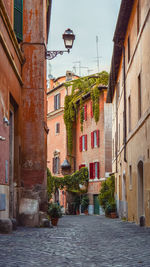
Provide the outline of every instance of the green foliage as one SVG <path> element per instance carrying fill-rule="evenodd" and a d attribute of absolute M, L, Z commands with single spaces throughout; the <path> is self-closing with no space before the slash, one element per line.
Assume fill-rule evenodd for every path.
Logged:
<path fill-rule="evenodd" d="M 47 167 L 47 189 L 48 199 L 51 199 L 52 198 L 52 194 L 54 191 L 55 185 L 54 184 L 54 180 L 49 169 Z"/>
<path fill-rule="evenodd" d="M 83 100 L 83 96 L 90 92 L 91 94 L 93 110 L 94 117 L 96 122 L 97 123 L 99 119 L 99 98 L 100 94 L 98 88 L 99 85 L 108 85 L 108 79 L 109 75 L 106 71 L 102 71 L 102 72 L 95 75 L 84 77 L 68 82 L 65 83 L 66 90 L 68 87 L 72 86 L 72 90 L 71 95 L 66 95 L 65 99 L 64 116 L 64 122 L 66 126 L 67 135 L 68 139 L 68 150 L 70 155 L 71 155 L 73 148 L 73 125 L 75 121 L 76 123 L 78 108 L 77 103 L 79 103 L 80 115 L 80 119 L 81 131 L 83 131 L 83 126 L 84 116 L 83 107 L 84 103 Z"/>
<path fill-rule="evenodd" d="M 62 214 L 60 206 L 56 203 L 50 203 L 48 207 L 48 215 L 52 218 L 61 218 L 62 216 Z"/>
<path fill-rule="evenodd" d="M 55 193 L 56 189 L 61 189 L 65 188 L 68 191 L 76 192 L 77 193 L 82 192 L 82 190 L 80 190 L 80 186 L 78 185 L 85 185 L 87 186 L 89 178 L 88 177 L 88 170 L 85 166 L 84 168 L 82 168 L 71 175 L 67 175 L 63 177 L 60 177 L 52 176 L 49 170 L 49 168 L 47 172 L 47 190 L 49 199 L 52 198 L 52 194 Z"/>
<path fill-rule="evenodd" d="M 116 209 L 116 205 L 114 197 L 115 187 L 115 178 L 113 174 L 112 176 L 108 178 L 103 183 L 102 181 L 102 186 L 100 190 L 99 199 L 100 204 L 105 211 L 107 215 L 108 214 L 112 211 L 115 211 Z"/>
<path fill-rule="evenodd" d="M 89 199 L 88 195 L 85 195 L 82 197 L 81 204 L 84 210 L 87 210 L 89 203 Z"/>

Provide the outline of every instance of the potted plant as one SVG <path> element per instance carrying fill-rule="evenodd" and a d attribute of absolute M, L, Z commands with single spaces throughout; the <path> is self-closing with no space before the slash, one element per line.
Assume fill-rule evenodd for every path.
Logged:
<path fill-rule="evenodd" d="M 48 209 L 48 215 L 50 216 L 51 222 L 53 226 L 57 226 L 59 218 L 63 217 L 62 216 L 62 214 L 60 206 L 56 203 L 50 203 Z"/>
<path fill-rule="evenodd" d="M 86 214 L 87 216 L 88 212 L 89 198 L 88 195 L 84 195 L 82 198 L 81 203 L 81 205 L 85 214 Z"/>
<path fill-rule="evenodd" d="M 108 216 L 112 218 L 116 218 L 117 217 L 116 212 L 116 204 L 114 200 L 113 200 L 109 202 L 108 202 L 106 206 L 105 211 L 106 216 Z"/>

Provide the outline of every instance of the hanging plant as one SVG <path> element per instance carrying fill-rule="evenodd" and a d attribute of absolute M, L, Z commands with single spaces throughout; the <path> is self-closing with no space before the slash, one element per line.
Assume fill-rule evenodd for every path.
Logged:
<path fill-rule="evenodd" d="M 88 181 L 89 180 L 88 169 L 87 167 L 83 167 L 85 168 L 81 168 L 80 170 L 75 172 L 71 175 L 65 175 L 64 177 L 60 177 L 52 176 L 52 175 L 49 169 L 47 167 L 47 187 L 48 197 L 49 199 L 52 198 L 52 194 L 58 189 L 62 189 L 64 188 L 68 191 L 75 192 L 77 193 L 82 192 L 82 189 L 80 189 L 80 186 L 83 185 L 87 187 Z"/>
<path fill-rule="evenodd" d="M 68 91 L 68 87 L 72 86 L 72 90 L 70 95 L 66 95 L 65 99 L 64 114 L 64 122 L 66 126 L 67 137 L 68 151 L 70 155 L 71 155 L 73 148 L 73 125 L 76 120 L 77 120 L 78 108 L 79 106 L 80 114 L 80 121 L 81 131 L 83 131 L 84 113 L 83 104 L 84 106 L 83 97 L 83 96 L 89 92 L 90 92 L 92 101 L 92 106 L 94 118 L 96 123 L 98 122 L 99 118 L 99 100 L 100 92 L 98 88 L 99 85 L 108 85 L 108 79 L 109 75 L 106 71 L 102 71 L 102 72 L 98 74 L 80 78 L 72 81 L 70 82 L 66 82 L 65 85 L 67 91 Z"/>

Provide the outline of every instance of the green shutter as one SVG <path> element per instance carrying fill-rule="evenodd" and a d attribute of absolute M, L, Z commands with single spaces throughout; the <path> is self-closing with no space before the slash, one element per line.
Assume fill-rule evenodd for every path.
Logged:
<path fill-rule="evenodd" d="M 21 42 L 23 39 L 23 0 L 14 0 L 14 29 L 16 36 L 18 40 L 18 42 Z"/>

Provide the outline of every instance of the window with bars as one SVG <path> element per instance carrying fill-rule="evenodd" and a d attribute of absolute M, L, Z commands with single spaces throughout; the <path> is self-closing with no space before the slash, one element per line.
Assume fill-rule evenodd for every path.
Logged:
<path fill-rule="evenodd" d="M 60 93 L 54 96 L 54 110 L 56 110 L 60 108 Z"/>
<path fill-rule="evenodd" d="M 60 172 L 60 158 L 58 157 L 54 157 L 53 160 L 53 173 L 55 174 L 59 174 Z"/>
<path fill-rule="evenodd" d="M 60 133 L 60 123 L 56 123 L 56 127 L 55 132 L 56 134 Z"/>
<path fill-rule="evenodd" d="M 92 162 L 94 163 L 90 163 L 89 166 L 90 172 L 89 170 L 90 179 L 93 179 L 98 178 L 99 180 L 100 176 L 100 173 L 99 168 L 100 170 L 99 166 L 100 168 L 100 163 L 98 162 Z"/>
<path fill-rule="evenodd" d="M 18 42 L 22 42 L 23 38 L 23 0 L 14 0 L 14 29 Z"/>
<path fill-rule="evenodd" d="M 100 143 L 99 145 L 100 142 L 99 141 L 99 134 L 100 136 L 99 130 L 94 130 L 96 131 L 91 132 L 91 148 L 94 148 L 99 147 Z"/>

